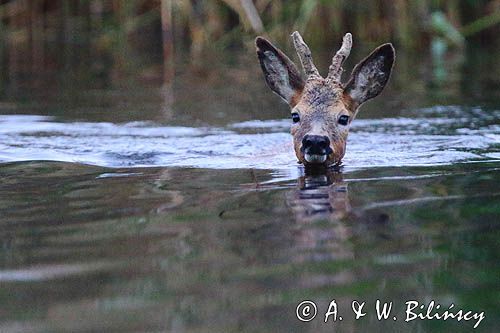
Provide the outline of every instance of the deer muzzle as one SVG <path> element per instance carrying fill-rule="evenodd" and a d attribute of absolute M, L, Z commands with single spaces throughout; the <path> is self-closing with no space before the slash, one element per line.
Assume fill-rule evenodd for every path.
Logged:
<path fill-rule="evenodd" d="M 333 151 L 330 146 L 330 141 L 327 136 L 315 135 L 305 135 L 302 142 L 301 150 L 307 163 L 319 164 L 324 163 L 327 159 L 329 155 L 333 153 Z"/>

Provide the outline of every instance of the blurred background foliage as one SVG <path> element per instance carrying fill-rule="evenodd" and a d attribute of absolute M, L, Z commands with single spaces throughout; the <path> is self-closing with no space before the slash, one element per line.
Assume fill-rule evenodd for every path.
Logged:
<path fill-rule="evenodd" d="M 498 53 L 500 43 L 500 0 L 384 0 L 362 1 L 334 0 L 29 0 L 0 0 L 0 113 L 24 112 L 82 116 L 111 117 L 115 120 L 146 119 L 164 119 L 175 110 L 186 118 L 186 123 L 214 118 L 210 123 L 225 122 L 231 118 L 240 119 L 277 118 L 285 108 L 267 91 L 255 58 L 253 41 L 256 35 L 263 35 L 271 39 L 293 57 L 289 36 L 292 31 L 299 30 L 313 50 L 313 55 L 320 70 L 327 67 L 345 32 L 353 32 L 355 48 L 345 67 L 350 68 L 378 44 L 391 41 L 398 51 L 397 68 L 386 93 L 398 96 L 388 98 L 393 104 L 390 109 L 461 102 L 465 96 L 475 103 L 479 100 L 498 99 L 498 57 L 490 56 Z M 168 87 L 159 93 L 151 88 L 163 83 Z M 261 109 L 277 110 L 262 114 Z"/>
<path fill-rule="evenodd" d="M 171 54 L 173 46 L 189 49 L 193 56 L 198 57 L 207 49 L 221 49 L 251 44 L 255 35 L 262 34 L 283 43 L 294 29 L 301 31 L 314 48 L 331 48 L 332 41 L 339 40 L 346 31 L 352 32 L 356 40 L 374 44 L 390 40 L 399 48 L 420 50 L 439 40 L 432 48 L 437 52 L 443 47 L 461 47 L 466 40 L 488 45 L 499 42 L 500 0 L 385 0 L 363 1 L 333 0 L 102 0 L 1 0 L 0 5 L 0 44 L 27 44 L 35 61 L 43 52 L 43 41 L 62 41 L 68 43 L 92 43 L 93 48 L 101 49 L 112 48 L 124 53 L 124 48 L 116 47 L 128 43 L 139 43 L 141 47 L 164 47 L 166 58 Z"/>

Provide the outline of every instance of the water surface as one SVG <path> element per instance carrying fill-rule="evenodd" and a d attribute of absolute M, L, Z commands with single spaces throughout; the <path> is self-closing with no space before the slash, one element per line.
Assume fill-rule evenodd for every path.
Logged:
<path fill-rule="evenodd" d="M 221 127 L 164 126 L 151 122 L 112 123 L 106 122 L 61 122 L 47 116 L 6 115 L 0 117 L 0 161 L 47 160 L 74 162 L 114 167 L 129 166 L 173 166 L 226 169 L 239 168 L 274 169 L 296 171 L 296 161 L 289 132 L 290 119 L 261 121 L 257 120 L 234 123 Z M 500 159 L 500 110 L 484 109 L 478 107 L 440 106 L 403 112 L 399 117 L 355 120 L 349 137 L 347 154 L 343 162 L 348 169 L 389 166 L 432 165 Z"/>
<path fill-rule="evenodd" d="M 402 321 L 405 300 L 431 301 L 485 313 L 486 318 L 476 331 L 493 332 L 499 323 L 500 155 L 500 105 L 490 98 L 498 91 L 473 90 L 474 97 L 452 91 L 465 81 L 427 90 L 402 67 L 382 96 L 365 107 L 352 127 L 343 168 L 319 174 L 306 173 L 293 156 L 286 109 L 265 87 L 256 67 L 249 69 L 247 57 L 195 76 L 184 68 L 167 94 L 154 83 L 132 84 L 123 77 L 109 86 L 95 87 L 98 77 L 88 82 L 69 72 L 39 88 L 33 86 L 36 76 L 9 83 L 0 110 L 0 332 L 117 332 L 140 331 L 212 332 L 326 332 L 335 331 L 434 332 L 470 332 L 474 323 L 450 321 Z M 323 314 L 333 298 L 345 312 L 342 323 L 323 324 L 321 316 L 309 323 L 301 323 L 295 316 L 295 307 L 304 299 L 314 300 Z M 377 321 L 373 312 L 357 322 L 348 311 L 353 299 L 366 301 L 371 309 L 376 299 L 393 301 L 398 321 Z M 482 85 L 488 74 L 475 73 L 474 87 Z"/>

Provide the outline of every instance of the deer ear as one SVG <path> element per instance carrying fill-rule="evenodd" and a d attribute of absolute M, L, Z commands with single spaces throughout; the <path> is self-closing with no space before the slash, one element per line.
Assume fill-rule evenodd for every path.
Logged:
<path fill-rule="evenodd" d="M 351 77 L 345 86 L 344 92 L 349 95 L 354 102 L 359 105 L 372 98 L 376 97 L 382 91 L 389 79 L 395 59 L 395 50 L 391 43 L 381 45 L 377 48 L 367 57 L 355 66 L 352 72 Z"/>
<path fill-rule="evenodd" d="M 292 107 L 296 105 L 304 87 L 304 82 L 296 66 L 282 51 L 275 47 L 267 40 L 261 37 L 257 37 L 255 42 L 257 49 L 257 53 L 264 76 L 269 88 L 287 102 Z"/>

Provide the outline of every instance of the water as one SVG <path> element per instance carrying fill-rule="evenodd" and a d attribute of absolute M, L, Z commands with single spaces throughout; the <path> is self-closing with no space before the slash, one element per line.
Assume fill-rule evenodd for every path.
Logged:
<path fill-rule="evenodd" d="M 297 163 L 292 150 L 286 108 L 264 87 L 257 65 L 249 69 L 247 58 L 219 66 L 199 79 L 184 69 L 170 92 L 175 96 L 173 104 L 155 83 L 131 84 L 126 77 L 118 79 L 118 85 L 98 89 L 83 79 L 66 85 L 33 87 L 34 77 L 11 83 L 0 107 L 0 332 L 113 332 L 140 331 L 211 332 L 240 331 L 248 332 L 339 331 L 471 332 L 474 322 L 404 320 L 404 301 L 439 302 L 446 308 L 453 302 L 456 308 L 486 313 L 477 331 L 494 332 L 499 322 L 500 161 L 500 106 L 494 99 L 497 90 L 473 90 L 473 97 L 451 91 L 454 85 L 423 90 L 397 73 L 384 95 L 366 107 L 353 124 L 342 170 L 316 174 L 306 173 Z M 303 300 L 315 300 L 320 314 L 313 322 L 298 322 L 294 309 Z M 394 314 L 399 320 L 377 321 L 374 306 L 376 300 L 394 301 Z M 325 324 L 323 318 L 330 301 L 335 298 L 344 321 Z M 351 300 L 366 301 L 367 316 L 357 321 L 350 310 Z M 481 85 L 489 73 L 477 73 L 474 85 Z M 226 77 L 241 78 L 228 87 Z M 61 82 L 70 82 L 63 72 Z"/>
<path fill-rule="evenodd" d="M 294 174 L 297 169 L 289 130 L 290 120 L 249 121 L 229 124 L 224 127 L 197 127 L 163 126 L 149 122 L 137 122 L 118 124 L 103 122 L 58 122 L 50 117 L 23 115 L 0 116 L 0 161 L 43 160 L 65 161 L 113 167 L 134 166 L 168 166 L 224 169 L 245 168 L 284 170 Z M 354 121 L 349 139 L 348 150 L 344 162 L 348 170 L 370 167 L 428 165 L 476 162 L 500 159 L 500 110 L 484 110 L 479 107 L 440 106 L 431 108 L 409 111 L 397 118 L 362 119 Z"/>

